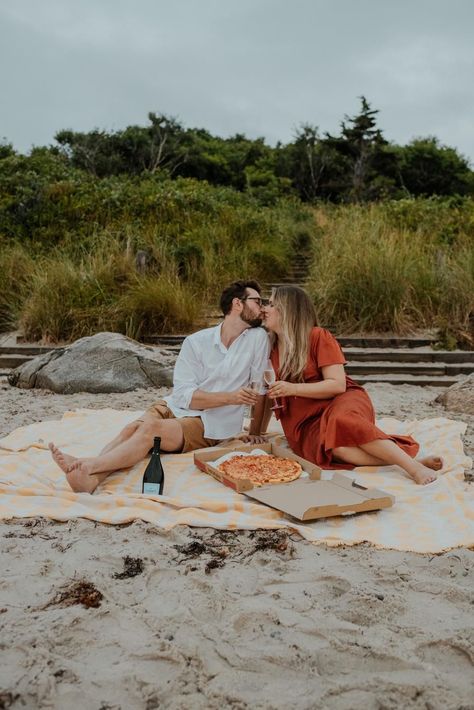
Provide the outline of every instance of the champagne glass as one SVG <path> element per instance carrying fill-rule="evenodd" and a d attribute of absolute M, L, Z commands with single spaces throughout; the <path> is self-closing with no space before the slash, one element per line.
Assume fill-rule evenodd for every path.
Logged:
<path fill-rule="evenodd" d="M 276 377 L 275 372 L 269 361 L 268 367 L 264 372 L 264 380 L 269 387 L 276 382 Z M 271 410 L 281 409 L 283 405 L 278 401 L 278 398 L 274 398 L 274 404 L 271 408 Z"/>

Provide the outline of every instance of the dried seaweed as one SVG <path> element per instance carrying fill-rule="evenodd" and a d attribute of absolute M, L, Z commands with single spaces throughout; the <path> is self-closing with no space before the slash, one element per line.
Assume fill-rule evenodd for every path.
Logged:
<path fill-rule="evenodd" d="M 143 560 L 140 558 L 134 558 L 126 555 L 123 559 L 124 571 L 120 573 L 116 573 L 112 576 L 116 579 L 123 579 L 132 578 L 139 575 L 143 573 L 144 567 Z"/>
<path fill-rule="evenodd" d="M 45 609 L 52 606 L 67 607 L 80 604 L 86 608 L 96 608 L 100 607 L 104 595 L 91 583 L 85 580 L 81 580 L 73 582 L 58 592 L 54 598 L 43 607 Z"/>

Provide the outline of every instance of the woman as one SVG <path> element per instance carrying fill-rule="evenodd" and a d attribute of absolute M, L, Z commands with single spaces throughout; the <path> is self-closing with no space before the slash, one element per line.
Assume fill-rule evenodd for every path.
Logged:
<path fill-rule="evenodd" d="M 290 447 L 299 455 L 325 468 L 338 468 L 349 469 L 357 466 L 400 465 L 417 484 L 427 484 L 437 479 L 433 472 L 442 468 L 442 459 L 432 456 L 418 460 L 414 459 L 420 447 L 410 436 L 389 436 L 375 426 L 375 414 L 368 393 L 344 373 L 345 360 L 339 345 L 329 332 L 316 326 L 316 316 L 313 304 L 304 290 L 295 286 L 282 286 L 274 289 L 268 304 L 264 309 L 264 325 L 270 332 L 272 341 L 271 360 L 278 380 L 269 389 L 270 397 L 279 399 L 283 407 L 274 411 L 281 422 Z"/>

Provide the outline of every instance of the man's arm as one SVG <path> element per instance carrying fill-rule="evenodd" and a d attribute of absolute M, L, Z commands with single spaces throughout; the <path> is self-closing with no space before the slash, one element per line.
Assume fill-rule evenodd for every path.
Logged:
<path fill-rule="evenodd" d="M 231 405 L 255 405 L 259 395 L 248 387 L 243 387 L 235 391 L 229 392 L 209 392 L 197 389 L 193 393 L 190 404 L 190 408 L 196 410 L 202 410 Z"/>

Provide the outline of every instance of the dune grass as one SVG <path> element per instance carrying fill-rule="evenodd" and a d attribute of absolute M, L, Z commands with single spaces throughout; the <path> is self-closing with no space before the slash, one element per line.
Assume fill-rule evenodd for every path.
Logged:
<path fill-rule="evenodd" d="M 261 206 L 250 196 L 190 180 L 179 180 L 116 178 L 100 181 L 75 175 L 68 179 L 40 185 L 35 196 L 30 184 L 27 201 L 23 190 L 17 195 L 13 188 L 7 208 L 0 207 L 0 328 L 4 330 L 20 326 L 28 339 L 52 342 L 67 341 L 102 330 L 115 330 L 137 338 L 153 333 L 189 331 L 215 303 L 223 286 L 238 277 L 268 280 L 284 275 L 290 265 L 294 241 L 303 232 L 309 241 L 314 222 L 311 211 L 294 201 L 285 201 L 271 207 Z M 146 269 L 137 268 L 136 256 L 139 251 L 145 252 Z"/>
<path fill-rule="evenodd" d="M 212 310 L 222 287 L 237 277 L 274 282 L 286 274 L 295 254 L 310 250 L 314 256 L 308 284 L 322 324 L 331 326 L 338 332 L 391 332 L 403 334 L 418 328 L 438 328 L 456 340 L 474 341 L 474 202 L 468 198 L 408 199 L 374 204 L 309 207 L 289 198 L 270 206 L 261 205 L 250 195 L 188 179 L 171 180 L 162 175 L 135 177 L 119 176 L 100 180 L 84 174 L 49 156 L 47 162 L 41 154 L 33 160 L 0 160 L 0 331 L 21 327 L 29 340 L 67 341 L 102 330 L 119 331 L 138 338 L 160 332 L 181 332 L 193 329 L 206 311 Z M 134 258 L 140 250 L 146 254 L 146 270 L 138 269 Z"/>
<path fill-rule="evenodd" d="M 383 204 L 319 209 L 315 215 L 319 228 L 314 244 L 314 257 L 309 280 L 309 289 L 315 301 L 320 322 L 333 327 L 339 332 L 388 332 L 407 334 L 418 328 L 439 328 L 451 330 L 462 338 L 472 338 L 472 321 L 474 314 L 474 208 L 472 203 L 463 203 L 464 215 L 450 206 L 430 205 L 430 201 L 413 200 L 411 206 L 414 215 L 410 213 L 410 204 Z M 422 222 L 423 213 L 431 217 L 430 208 L 437 216 L 428 220 L 428 225 Z"/>

